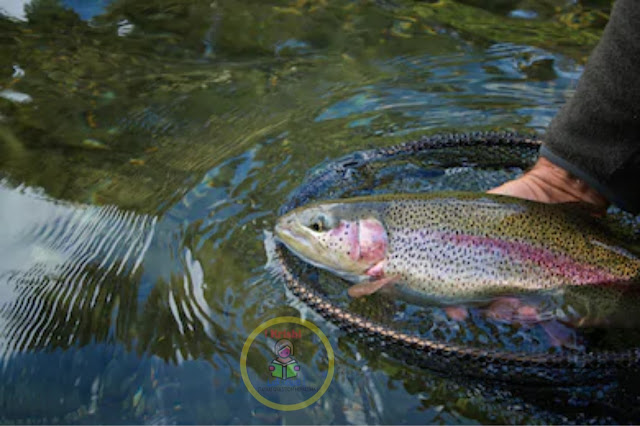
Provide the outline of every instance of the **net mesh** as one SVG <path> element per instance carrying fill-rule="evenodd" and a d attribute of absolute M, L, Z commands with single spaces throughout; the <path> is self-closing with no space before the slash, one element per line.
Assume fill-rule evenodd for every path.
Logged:
<path fill-rule="evenodd" d="M 490 320 L 479 310 L 471 309 L 469 317 L 463 322 L 449 319 L 441 307 L 418 305 L 376 294 L 362 299 L 351 299 L 345 292 L 349 284 L 331 274 L 304 263 L 287 251 L 281 244 L 276 249 L 276 258 L 287 286 L 300 300 L 325 317 L 374 347 L 387 348 L 389 354 L 406 362 L 432 369 L 469 375 L 532 382 L 572 383 L 607 379 L 637 367 L 640 356 L 640 331 L 634 329 L 614 330 L 581 330 L 571 337 L 576 344 L 559 348 L 550 344 L 547 334 L 540 326 L 526 326 Z M 323 164 L 309 172 L 303 183 L 291 195 L 281 210 L 281 214 L 312 201 L 395 192 L 418 192 L 451 190 L 484 191 L 516 177 L 533 164 L 537 158 L 540 142 L 536 137 L 505 133 L 474 133 L 431 136 L 394 146 L 357 152 Z M 607 219 L 610 230 L 629 244 L 639 244 L 639 218 L 612 207 Z M 536 301 L 543 309 L 548 300 Z"/>

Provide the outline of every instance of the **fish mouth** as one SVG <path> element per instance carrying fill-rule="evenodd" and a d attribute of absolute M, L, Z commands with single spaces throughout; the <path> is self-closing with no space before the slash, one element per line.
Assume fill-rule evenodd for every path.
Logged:
<path fill-rule="evenodd" d="M 312 265 L 324 269 L 333 270 L 332 267 L 312 257 L 311 253 L 318 253 L 318 247 L 313 245 L 312 242 L 301 233 L 283 223 L 277 223 L 275 227 L 275 238 L 283 244 L 296 255 Z"/>
<path fill-rule="evenodd" d="M 274 229 L 276 239 L 283 243 L 286 243 L 285 239 L 291 238 L 295 238 L 295 236 L 293 232 L 290 228 L 283 224 L 279 222 L 277 222 Z"/>
<path fill-rule="evenodd" d="M 290 227 L 285 224 L 281 223 L 277 223 L 275 227 L 275 235 L 276 239 L 288 247 L 296 253 L 300 253 L 300 250 L 295 246 L 298 245 L 305 246 L 308 250 L 312 250 L 313 248 L 309 241 L 302 235 Z"/>

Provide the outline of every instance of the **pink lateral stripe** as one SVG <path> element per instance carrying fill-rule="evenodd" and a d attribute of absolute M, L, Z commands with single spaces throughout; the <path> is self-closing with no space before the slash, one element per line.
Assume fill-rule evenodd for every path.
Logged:
<path fill-rule="evenodd" d="M 577 284 L 599 284 L 616 283 L 628 278 L 626 277 L 619 277 L 595 266 L 577 262 L 567 255 L 559 254 L 547 249 L 534 247 L 525 243 L 501 240 L 496 238 L 446 233 L 438 233 L 444 241 L 471 247 L 484 247 L 488 250 L 493 249 L 498 249 L 506 255 L 514 256 L 518 259 L 532 262 L 554 273 L 570 279 Z"/>

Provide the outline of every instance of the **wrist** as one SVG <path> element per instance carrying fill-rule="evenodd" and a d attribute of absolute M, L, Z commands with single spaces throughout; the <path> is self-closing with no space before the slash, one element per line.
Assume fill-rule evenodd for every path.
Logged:
<path fill-rule="evenodd" d="M 583 202 L 592 205 L 597 209 L 605 210 L 609 204 L 608 200 L 582 180 L 576 177 L 566 170 L 556 165 L 544 157 L 540 157 L 534 166 L 525 176 L 535 183 L 541 193 L 540 196 L 546 198 L 545 202 Z"/>

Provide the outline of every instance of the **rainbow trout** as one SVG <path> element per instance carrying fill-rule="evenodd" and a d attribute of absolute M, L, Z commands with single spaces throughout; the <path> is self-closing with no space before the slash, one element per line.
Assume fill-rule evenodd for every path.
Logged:
<path fill-rule="evenodd" d="M 356 296 L 372 293 L 392 282 L 405 290 L 448 304 L 485 300 L 501 296 L 561 289 L 571 286 L 623 289 L 640 277 L 640 258 L 612 238 L 598 222 L 579 207 L 561 204 L 545 204 L 504 196 L 480 193 L 443 192 L 420 194 L 398 194 L 342 199 L 311 204 L 289 212 L 278 220 L 275 230 L 276 237 L 300 258 L 318 267 L 323 268 L 357 284 L 349 288 L 349 295 Z"/>

